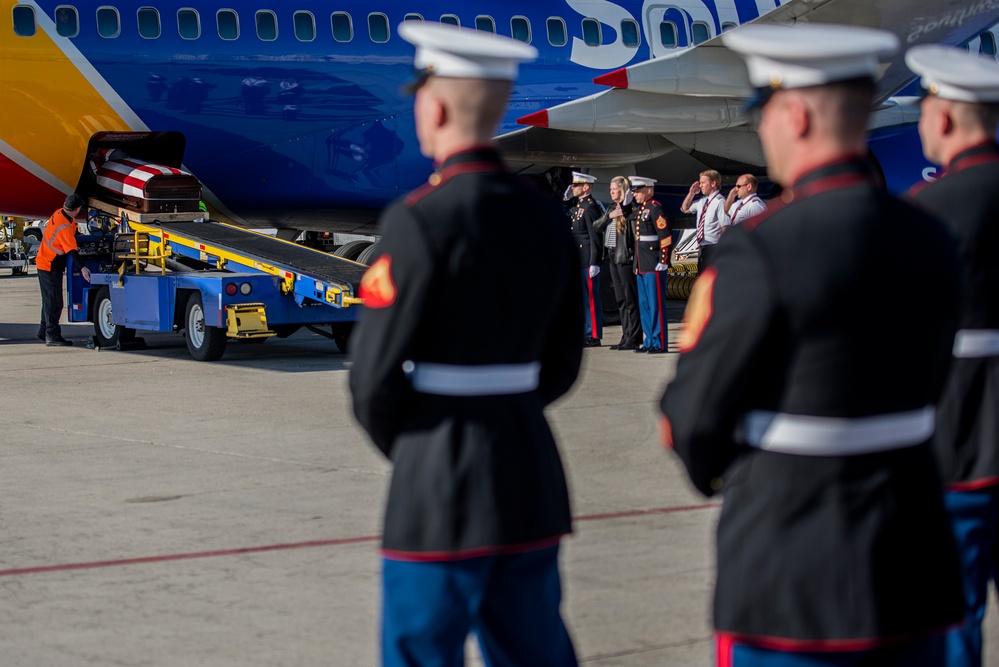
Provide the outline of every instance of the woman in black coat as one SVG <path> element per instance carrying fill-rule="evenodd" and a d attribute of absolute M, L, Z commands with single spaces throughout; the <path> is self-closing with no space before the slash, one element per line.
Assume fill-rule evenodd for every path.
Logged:
<path fill-rule="evenodd" d="M 634 350 L 642 344 L 642 332 L 638 306 L 637 288 L 633 270 L 633 243 L 631 226 L 626 223 L 631 210 L 630 182 L 626 177 L 616 176 L 611 180 L 610 195 L 613 203 L 607 210 L 594 224 L 595 230 L 604 236 L 604 246 L 609 259 L 611 279 L 620 316 L 622 335 L 620 342 L 610 348 L 618 350 Z"/>

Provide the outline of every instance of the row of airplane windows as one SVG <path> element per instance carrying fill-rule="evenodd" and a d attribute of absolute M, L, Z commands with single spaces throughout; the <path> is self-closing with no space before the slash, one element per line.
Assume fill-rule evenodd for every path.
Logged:
<path fill-rule="evenodd" d="M 661 45 L 667 48 L 674 48 L 687 43 L 698 44 L 710 38 L 710 28 L 706 22 L 693 22 L 688 35 L 684 24 L 682 38 L 676 23 L 664 19 L 659 27 Z M 96 10 L 96 29 L 101 37 L 110 39 L 121 36 L 121 18 L 117 7 L 103 6 Z M 163 32 L 160 11 L 152 7 L 142 7 L 137 10 L 138 35 L 147 39 L 158 39 Z M 180 8 L 176 14 L 178 35 L 183 39 L 194 40 L 202 36 L 201 16 L 195 8 Z M 78 36 L 80 31 L 79 14 L 74 6 L 63 5 L 56 8 L 54 18 L 58 35 L 71 38 Z M 35 35 L 37 28 L 33 6 L 16 4 L 13 9 L 14 33 L 25 38 Z M 223 9 L 216 13 L 216 27 L 219 38 L 229 41 L 238 39 L 240 35 L 239 15 L 235 10 Z M 262 41 L 272 41 L 278 38 L 278 18 L 275 12 L 261 9 L 254 14 L 256 35 Z M 316 17 L 309 11 L 296 11 L 293 15 L 294 34 L 299 41 L 308 42 L 317 39 Z M 354 38 L 353 19 L 349 13 L 339 11 L 331 13 L 330 22 L 333 39 L 338 42 L 351 42 Z M 375 12 L 367 15 L 368 38 L 375 43 L 386 43 L 392 34 L 386 14 Z M 565 21 L 559 17 L 549 17 L 546 22 L 547 40 L 552 45 L 558 47 L 568 44 L 568 33 Z M 530 44 L 533 38 L 530 20 L 522 15 L 510 18 L 510 37 Z M 583 42 L 590 46 L 600 46 L 603 38 L 600 20 L 585 17 L 582 21 Z M 638 47 L 641 42 L 641 33 L 637 21 L 626 19 L 620 22 L 620 33 L 623 44 L 628 47 Z M 492 16 L 480 15 L 475 18 L 475 29 L 497 33 L 496 21 Z M 447 14 L 439 17 L 440 23 L 461 25 L 457 15 Z M 404 20 L 424 21 L 422 14 L 405 14 Z M 734 23 L 725 23 L 722 30 L 734 28 Z"/>

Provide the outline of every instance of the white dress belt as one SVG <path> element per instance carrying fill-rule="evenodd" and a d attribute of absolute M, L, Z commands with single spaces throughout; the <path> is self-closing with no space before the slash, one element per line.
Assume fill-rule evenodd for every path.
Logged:
<path fill-rule="evenodd" d="M 537 361 L 522 364 L 458 365 L 423 362 L 404 362 L 403 369 L 415 390 L 422 393 L 453 396 L 480 396 L 525 393 L 538 389 L 541 364 Z"/>
<path fill-rule="evenodd" d="M 999 330 L 991 329 L 963 329 L 956 332 L 953 348 L 953 356 L 960 358 L 975 358 L 999 356 Z"/>
<path fill-rule="evenodd" d="M 753 447 L 768 451 L 807 456 L 846 456 L 898 449 L 918 444 L 929 439 L 935 429 L 935 410 L 932 405 L 916 410 L 854 418 L 834 418 L 756 410 L 748 412 L 742 419 L 745 443 Z"/>
<path fill-rule="evenodd" d="M 659 240 L 659 237 L 656 235 L 641 235 L 638 237 L 638 241 L 643 242 L 655 242 Z"/>

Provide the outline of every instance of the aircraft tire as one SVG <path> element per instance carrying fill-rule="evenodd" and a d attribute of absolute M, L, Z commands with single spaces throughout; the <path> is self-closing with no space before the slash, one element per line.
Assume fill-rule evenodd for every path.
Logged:
<path fill-rule="evenodd" d="M 350 260 L 356 261 L 361 253 L 374 243 L 368 240 L 361 239 L 348 242 L 341 246 L 334 251 L 332 255 Z"/>
<path fill-rule="evenodd" d="M 361 252 L 356 261 L 361 264 L 369 265 L 371 259 L 374 255 L 377 250 L 377 242 L 370 245 Z"/>

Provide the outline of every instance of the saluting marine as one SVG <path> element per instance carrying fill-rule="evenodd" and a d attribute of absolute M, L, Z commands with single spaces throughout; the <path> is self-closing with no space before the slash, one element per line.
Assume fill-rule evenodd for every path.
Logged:
<path fill-rule="evenodd" d="M 635 255 L 634 267 L 637 281 L 640 316 L 644 338 L 642 346 L 636 349 L 636 353 L 660 354 L 667 352 L 667 340 L 666 281 L 672 243 L 670 226 L 661 205 L 654 197 L 655 179 L 632 176 L 631 180 L 634 199 L 637 204 L 632 213 L 632 223 L 634 231 Z"/>
<path fill-rule="evenodd" d="M 601 345 L 603 321 L 602 306 L 599 279 L 601 259 L 603 245 L 601 237 L 594 229 L 593 223 L 603 215 L 604 210 L 591 194 L 592 183 L 596 182 L 597 177 L 573 171 L 572 176 L 571 191 L 576 203 L 569 211 L 572 233 L 577 246 L 582 273 L 585 323 L 584 328 L 584 347 L 597 347 Z"/>
<path fill-rule="evenodd" d="M 994 61 L 960 49 L 938 46 L 913 47 L 905 57 L 911 71 L 921 75 L 925 91 L 919 127 L 924 153 L 931 162 L 947 166 L 942 178 L 916 191 L 915 200 L 945 221 L 956 236 L 964 279 L 952 362 L 942 399 L 938 405 L 935 444 L 946 487 L 945 502 L 952 521 L 964 569 L 966 598 L 966 623 L 948 633 L 949 665 L 975 667 L 982 664 L 982 625 L 999 525 L 999 219 L 999 148 L 995 139 L 999 122 L 999 66 Z"/>
<path fill-rule="evenodd" d="M 955 245 L 941 222 L 878 186 L 864 161 L 866 129 L 881 57 L 897 50 L 898 37 L 883 31 L 829 25 L 749 26 L 721 36 L 726 46 L 746 57 L 749 75 L 762 108 L 758 130 L 770 177 L 785 188 L 780 205 L 726 232 L 710 267 L 697 279 L 684 318 L 677 371 L 661 402 L 663 443 L 675 448 L 696 487 L 705 495 L 726 492 L 717 531 L 717 570 L 714 609 L 719 666 L 872 665 L 883 667 L 942 666 L 947 663 L 942 632 L 962 618 L 961 583 L 956 549 L 943 504 L 940 479 L 930 442 L 934 428 L 934 409 L 950 359 L 959 283 Z"/>
<path fill-rule="evenodd" d="M 582 355 L 582 311 L 578 256 L 560 206 L 506 169 L 492 143 L 520 63 L 537 57 L 535 48 L 505 37 L 449 26 L 407 22 L 399 26 L 399 35 L 417 46 L 416 130 L 422 152 L 440 165 L 431 182 L 390 206 L 382 216 L 379 254 L 364 277 L 359 291 L 366 305 L 355 333 L 350 385 L 357 419 L 393 465 L 383 531 L 383 664 L 391 666 L 460 665 L 467 636 L 474 631 L 488 665 L 505 666 L 576 666 L 572 644 L 560 614 L 559 542 L 572 529 L 567 482 L 543 408 L 570 389 L 577 377 Z M 525 300 L 512 286 L 521 284 L 544 287 Z M 532 243 L 510 244 L 509 238 L 532 238 Z"/>

